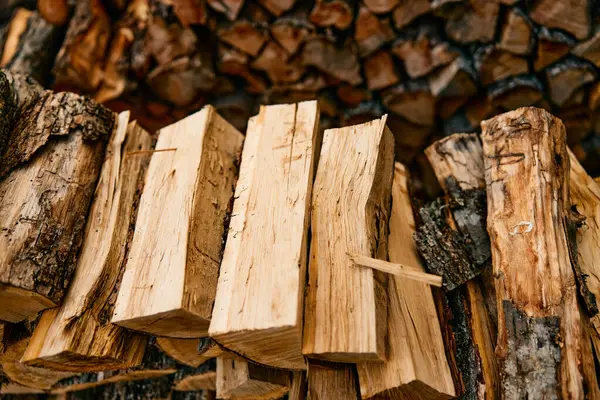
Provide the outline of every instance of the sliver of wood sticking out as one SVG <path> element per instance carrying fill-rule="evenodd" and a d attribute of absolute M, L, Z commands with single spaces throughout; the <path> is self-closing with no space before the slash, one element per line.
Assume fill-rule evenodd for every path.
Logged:
<path fill-rule="evenodd" d="M 355 254 L 348 253 L 349 256 L 356 265 L 372 268 L 376 270 L 408 279 L 423 282 L 433 286 L 440 287 L 442 286 L 442 277 L 437 275 L 426 273 L 414 267 L 396 263 L 389 262 Z"/>
<path fill-rule="evenodd" d="M 178 149 L 173 151 L 152 154 L 147 174 L 144 191 L 141 197 L 136 226 L 123 279 L 111 322 L 120 326 L 161 336 L 187 338 L 207 336 L 216 289 L 226 218 L 233 195 L 234 182 L 237 175 L 237 162 L 242 146 L 243 136 L 215 112 L 213 106 L 207 106 L 199 112 L 161 130 L 155 150 Z"/>

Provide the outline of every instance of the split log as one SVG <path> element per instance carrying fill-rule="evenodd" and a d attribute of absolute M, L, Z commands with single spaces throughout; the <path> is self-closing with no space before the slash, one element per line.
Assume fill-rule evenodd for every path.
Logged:
<path fill-rule="evenodd" d="M 72 88 L 87 92 L 93 92 L 99 85 L 102 79 L 102 68 L 111 32 L 110 19 L 100 0 L 85 0 L 77 2 L 64 41 L 55 61 L 53 72 L 55 79 L 55 86 L 62 88 Z"/>
<path fill-rule="evenodd" d="M 236 399 L 277 399 L 287 393 L 289 389 L 291 376 L 289 371 L 279 370 L 267 368 L 239 359 L 227 358 L 218 357 L 217 360 L 217 372 L 216 383 L 217 397 L 227 399 L 231 398 Z"/>
<path fill-rule="evenodd" d="M 435 97 L 462 97 L 467 98 L 477 92 L 475 80 L 475 72 L 472 67 L 463 58 L 459 57 L 447 66 L 434 73 L 429 75 L 428 79 L 431 92 Z"/>
<path fill-rule="evenodd" d="M 352 24 L 355 11 L 355 1 L 351 0 L 316 0 L 315 4 L 310 15 L 310 21 L 319 26 L 324 27 L 334 27 L 341 30 L 345 30 Z"/>
<path fill-rule="evenodd" d="M 309 269 L 309 283 L 305 305 L 305 318 L 303 344 L 303 353 L 309 357 L 344 362 L 385 360 L 385 338 L 387 326 L 387 277 L 382 273 L 353 265 L 347 252 L 377 258 L 385 258 L 387 250 L 387 222 L 389 218 L 393 169 L 393 136 L 385 124 L 385 117 L 362 125 L 326 130 L 314 187 L 312 206 L 312 239 Z M 357 212 L 364 217 L 360 221 L 355 218 Z M 336 173 L 340 167 L 344 170 L 343 176 Z M 350 308 L 354 313 L 345 313 Z M 352 220 L 351 227 L 346 221 Z"/>
<path fill-rule="evenodd" d="M 499 49 L 492 45 L 480 48 L 475 54 L 475 67 L 479 72 L 481 83 L 484 85 L 488 85 L 494 82 L 516 75 L 525 74 L 529 72 L 528 62 L 525 58 L 517 56 L 510 52 Z"/>
<path fill-rule="evenodd" d="M 546 76 L 548 84 L 550 98 L 555 105 L 562 106 L 577 89 L 586 84 L 595 80 L 596 74 L 594 66 L 580 60 L 572 58 L 568 58 L 558 63 L 554 64 L 546 69 Z"/>
<path fill-rule="evenodd" d="M 368 90 L 377 90 L 386 88 L 395 84 L 400 80 L 392 57 L 388 51 L 380 50 L 370 55 L 364 59 L 363 68 L 367 84 Z"/>
<path fill-rule="evenodd" d="M 339 48 L 332 43 L 323 38 L 316 38 L 306 42 L 303 48 L 302 55 L 302 62 L 304 65 L 313 66 L 322 71 L 336 78 L 354 85 L 358 85 L 362 82 L 362 78 L 360 74 L 360 64 L 357 55 L 348 47 Z"/>
<path fill-rule="evenodd" d="M 150 135 L 134 123 L 128 124 L 129 112 L 120 113 L 112 138 L 109 143 L 92 205 L 89 213 L 87 226 L 73 279 L 62 304 L 59 308 L 44 312 L 22 360 L 29 365 L 71 371 L 95 371 L 130 367 L 140 363 L 147 342 L 146 338 L 110 324 L 109 320 L 113 310 L 115 295 L 118 291 L 133 230 L 148 157 L 147 152 L 151 149 L 152 141 Z"/>
<path fill-rule="evenodd" d="M 500 107 L 507 111 L 513 110 L 520 107 L 527 106 L 531 106 L 539 102 L 544 97 L 544 88 L 541 82 L 537 77 L 533 76 L 519 76 L 504 80 L 490 86 L 487 90 L 488 98 L 492 105 Z"/>
<path fill-rule="evenodd" d="M 571 50 L 571 53 L 577 56 L 587 59 L 595 65 L 600 67 L 600 29 L 595 34 L 587 40 L 580 43 Z"/>
<path fill-rule="evenodd" d="M 222 248 L 222 240 L 237 173 L 237 163 L 243 140 L 242 135 L 218 115 L 211 106 L 207 106 L 201 111 L 173 125 L 162 129 L 148 169 L 126 268 L 111 322 L 127 328 L 163 336 L 186 338 L 200 337 L 207 334 L 215 294 Z M 189 240 L 179 240 L 181 234 Z M 164 185 L 172 189 L 164 191 Z M 145 233 L 151 227 L 151 234 Z"/>
<path fill-rule="evenodd" d="M 435 125 L 435 99 L 425 81 L 410 81 L 405 84 L 398 85 L 382 92 L 382 102 L 386 109 L 405 118 L 409 121 L 418 125 L 431 126 Z"/>
<path fill-rule="evenodd" d="M 302 301 L 305 285 L 308 230 L 312 184 L 320 141 L 318 130 L 318 104 L 314 101 L 296 104 L 264 106 L 258 115 L 250 120 L 240 168 L 240 177 L 237 183 L 231 221 L 223 258 L 209 333 L 217 341 L 226 347 L 258 363 L 291 369 L 305 369 L 305 364 L 302 355 Z M 262 196 L 265 186 L 270 188 L 268 197 Z M 271 221 L 271 225 L 265 225 L 265 221 Z"/>
<path fill-rule="evenodd" d="M 292 378 L 290 387 L 288 395 L 288 400 L 304 400 L 307 398 L 308 384 L 306 371 L 293 371 L 292 374 Z"/>
<path fill-rule="evenodd" d="M 308 19 L 308 3 L 301 2 L 294 10 L 278 19 L 270 26 L 271 35 L 290 55 L 294 55 L 299 49 L 304 42 L 314 35 L 315 27 Z"/>
<path fill-rule="evenodd" d="M 438 398 L 455 396 L 453 380 L 445 356 L 445 352 L 436 309 L 431 291 L 427 284 L 398 277 L 390 278 L 388 293 L 389 300 L 388 323 L 388 358 L 386 363 L 361 363 L 357 365 L 362 398 L 371 398 L 379 394 L 393 397 L 398 396 L 428 398 Z M 393 201 L 390 221 L 389 256 L 391 262 L 405 264 L 423 270 L 413 241 L 414 221 L 408 189 L 408 172 L 404 166 L 396 162 L 392 192 Z"/>
<path fill-rule="evenodd" d="M 400 0 L 364 0 L 363 2 L 366 6 L 370 10 L 374 13 L 379 14 L 384 14 L 389 12 L 393 10 L 400 2 Z"/>
<path fill-rule="evenodd" d="M 307 373 L 308 379 L 308 399 L 312 399 L 323 400 L 340 398 L 338 399 L 356 400 L 360 399 L 360 394 L 358 384 L 358 378 L 355 366 L 351 364 L 345 364 L 328 362 L 320 360 L 310 360 Z"/>
<path fill-rule="evenodd" d="M 198 353 L 199 339 L 181 339 L 161 337 L 156 339 L 156 344 L 165 354 L 182 364 L 192 367 L 198 367 L 212 357 L 206 355 L 202 355 Z"/>
<path fill-rule="evenodd" d="M 206 0 L 208 5 L 216 11 L 224 14 L 231 21 L 235 21 L 241 9 L 244 4 L 245 0 Z"/>
<path fill-rule="evenodd" d="M 600 275 L 598 262 L 600 255 L 600 212 L 600 185 L 588 175 L 572 152 L 569 151 L 570 167 L 570 202 L 572 207 L 585 218 L 576 231 L 575 238 L 576 242 L 577 258 L 576 270 L 580 276 L 579 289 L 585 303 L 592 327 L 600 334 L 600 312 L 598 308 L 600 301 Z"/>
<path fill-rule="evenodd" d="M 259 0 L 259 3 L 265 8 L 272 14 L 276 16 L 279 16 L 286 11 L 287 11 L 293 7 L 297 0 Z"/>
<path fill-rule="evenodd" d="M 532 46 L 532 39 L 533 27 L 525 13 L 519 8 L 513 8 L 507 13 L 505 17 L 498 47 L 519 55 L 525 55 L 530 53 Z"/>
<path fill-rule="evenodd" d="M 572 34 L 579 39 L 586 39 L 590 32 L 590 15 L 587 1 L 582 2 L 575 0 L 562 1 L 540 0 L 534 3 L 529 12 L 530 16 L 536 23 L 551 28 L 557 28 L 562 29 Z"/>
<path fill-rule="evenodd" d="M 568 160 L 565 131 L 561 121 L 541 109 L 522 108 L 482 122 L 482 134 L 488 198 L 488 230 L 493 243 L 492 253 L 498 303 L 498 335 L 497 354 L 501 363 L 503 396 L 515 397 L 530 396 L 574 398 L 583 397 L 583 386 L 581 370 L 581 325 L 567 233 L 569 191 Z M 518 203 L 510 200 L 519 197 Z"/>
<path fill-rule="evenodd" d="M 429 23 L 424 22 L 414 29 L 408 28 L 393 42 L 391 52 L 403 61 L 407 74 L 413 79 L 421 77 L 426 75 L 436 68 L 447 64 L 451 62 L 458 56 L 458 52 L 450 47 L 447 42 L 442 41 L 434 22 Z"/>
<path fill-rule="evenodd" d="M 539 71 L 556 61 L 568 53 L 570 48 L 575 44 L 574 40 L 567 35 L 560 31 L 552 30 L 542 27 L 538 32 L 537 54 L 534 63 L 534 70 Z"/>
<path fill-rule="evenodd" d="M 249 70 L 249 57 L 244 53 L 233 48 L 229 48 L 225 46 L 219 46 L 218 51 L 219 60 L 218 63 L 218 67 L 220 72 L 225 74 L 242 77 L 247 83 L 245 90 L 250 93 L 260 93 L 267 90 L 267 85 L 264 79 L 256 73 Z"/>
<path fill-rule="evenodd" d="M 299 58 L 290 59 L 287 52 L 283 48 L 273 41 L 269 41 L 263 48 L 261 52 L 255 60 L 251 64 L 252 68 L 264 71 L 273 83 L 297 82 L 305 72 L 305 68 L 301 63 Z"/>
<path fill-rule="evenodd" d="M 174 380 L 175 384 L 173 388 L 176 391 L 190 391 L 207 390 L 216 391 L 216 362 L 214 359 L 195 367 L 186 367 L 179 369 L 176 373 Z"/>
<path fill-rule="evenodd" d="M 102 399 L 106 400 L 121 399 L 155 399 L 162 400 L 171 398 L 172 394 L 173 374 L 157 378 L 122 382 L 92 388 L 87 390 L 69 393 L 67 398 L 70 400 L 93 400 Z"/>
<path fill-rule="evenodd" d="M 203 25 L 207 23 L 208 19 L 208 12 L 205 0 L 173 0 L 172 4 L 174 12 L 183 26 L 188 26 L 192 24 L 196 24 Z"/>
<path fill-rule="evenodd" d="M 384 45 L 394 38 L 394 32 L 391 27 L 389 19 L 382 19 L 373 14 L 370 9 L 361 4 L 358 14 L 356 18 L 354 36 L 360 56 L 364 57 L 370 54 Z"/>
<path fill-rule="evenodd" d="M 4 46 L 2 52 L 1 67 L 14 72 L 31 76 L 44 86 L 48 83 L 51 69 L 63 39 L 63 29 L 48 22 L 36 11 L 30 11 L 23 9 L 18 9 L 14 14 L 9 24 Z M 60 4 L 55 4 L 56 9 L 60 8 Z"/>
<path fill-rule="evenodd" d="M 268 34 L 265 25 L 259 22 L 255 22 L 244 19 L 241 19 L 229 24 L 226 24 L 218 29 L 217 34 L 220 40 L 252 56 L 257 56 L 259 52 L 268 39 Z"/>
<path fill-rule="evenodd" d="M 421 210 L 420 214 L 424 224 L 419 229 L 416 237 L 418 249 L 426 261 L 427 267 L 444 275 L 449 291 L 440 303 L 440 315 L 446 324 L 446 343 L 452 344 L 449 359 L 452 365 L 456 365 L 458 375 L 455 379 L 455 384 L 465 396 L 476 398 L 498 398 L 499 384 L 498 369 L 494 351 L 494 344 L 496 340 L 496 308 L 495 295 L 489 274 L 490 264 L 490 241 L 483 224 L 486 218 L 485 205 L 485 187 L 482 148 L 477 135 L 455 134 L 432 145 L 426 150 L 426 154 L 447 197 L 445 202 L 437 201 Z"/>
<path fill-rule="evenodd" d="M 181 367 L 177 362 L 169 357 L 157 347 L 154 338 L 144 342 L 148 344 L 143 351 L 143 357 L 136 367 L 116 370 L 94 373 L 96 372 L 89 372 L 63 379 L 52 386 L 51 393 L 57 394 L 61 394 L 80 391 L 105 385 L 121 382 L 127 382 L 159 378 L 166 375 L 172 375 Z"/>
<path fill-rule="evenodd" d="M 210 358 L 223 357 L 227 352 L 220 347 L 217 342 L 207 336 L 206 338 L 201 338 L 198 345 L 197 352 L 198 355 L 203 357 Z"/>
<path fill-rule="evenodd" d="M 459 15 L 453 16 L 446 21 L 445 26 L 446 34 L 453 40 L 460 43 L 482 42 L 483 43 L 491 42 L 494 38 L 498 17 L 499 9 L 499 5 L 496 1 L 478 0 L 468 0 L 467 9 Z"/>
<path fill-rule="evenodd" d="M 431 11 L 431 6 L 429 0 L 415 0 L 413 1 L 401 1 L 394 9 L 392 14 L 392 18 L 394 22 L 396 29 L 400 29 L 411 23 L 416 18 Z"/>
<path fill-rule="evenodd" d="M 113 128 L 114 114 L 92 101 L 71 93 L 43 92 L 37 84 L 25 77 L 4 72 L 0 74 L 3 119 L 0 137 L 0 151 L 3 155 L 0 166 L 0 216 L 4 232 L 0 239 L 0 319 L 13 322 L 17 322 L 61 303 L 75 266 L 75 258 L 81 244 L 86 216 L 100 172 L 106 142 Z"/>

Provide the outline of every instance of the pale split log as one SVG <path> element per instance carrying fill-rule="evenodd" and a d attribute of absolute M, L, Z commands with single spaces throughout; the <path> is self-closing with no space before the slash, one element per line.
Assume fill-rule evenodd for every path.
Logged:
<path fill-rule="evenodd" d="M 576 285 L 569 253 L 569 241 L 567 233 L 569 197 L 569 162 L 565 140 L 566 136 L 563 123 L 543 110 L 529 107 L 502 114 L 481 124 L 488 199 L 488 230 L 493 243 L 492 256 L 498 302 L 498 335 L 497 354 L 501 364 L 503 396 L 514 398 L 526 396 L 576 398 L 583 398 L 581 324 L 581 318 L 577 303 Z"/>
<path fill-rule="evenodd" d="M 224 234 L 237 172 L 237 164 L 243 141 L 242 135 L 218 115 L 211 106 L 206 106 L 203 110 L 160 131 L 156 149 L 176 148 L 176 151 L 154 153 L 150 162 L 140 203 L 135 229 L 124 275 L 112 318 L 112 323 L 131 329 L 163 336 L 186 338 L 200 337 L 207 335 L 215 295 Z"/>
<path fill-rule="evenodd" d="M 318 129 L 319 109 L 316 101 L 295 104 L 263 106 L 258 115 L 250 120 L 244 147 L 229 230 L 221 267 L 209 335 L 224 346 L 258 363 L 289 369 L 305 369 L 305 364 L 301 353 L 303 302 L 307 261 L 308 231 L 313 177 L 321 141 Z"/>
<path fill-rule="evenodd" d="M 39 86 L 25 77 L 4 72 L 0 77 L 2 81 L 3 113 L 2 129 L 7 136 L 0 139 L 0 151 L 4 150 L 0 165 L 0 216 L 3 233 L 0 237 L 0 319 L 17 322 L 61 303 L 75 267 L 75 258 L 81 243 L 87 214 L 103 161 L 105 144 L 113 127 L 114 114 L 90 100 L 71 93 L 42 92 Z M 53 126 L 52 130 L 43 127 Z"/>
<path fill-rule="evenodd" d="M 424 398 L 434 398 L 438 399 L 455 395 L 454 385 L 446 357 L 436 309 L 431 291 L 426 283 L 399 276 L 391 277 L 388 292 L 389 299 L 388 324 L 388 359 L 386 363 L 359 363 L 357 366 L 362 398 L 370 398 L 379 394 L 386 394 L 392 397 L 403 395 L 409 397 L 418 393 Z M 392 262 L 411 264 L 422 274 L 423 269 L 413 239 L 415 224 L 408 189 L 408 172 L 402 164 L 396 163 L 392 191 L 393 200 L 390 220 L 389 257 Z"/>
<path fill-rule="evenodd" d="M 576 270 L 580 275 L 579 290 L 584 300 L 591 325 L 595 330 L 597 335 L 600 334 L 600 313 L 598 309 L 598 302 L 600 302 L 600 265 L 598 261 L 600 257 L 600 185 L 588 175 L 572 152 L 568 150 L 570 163 L 570 203 L 572 208 L 584 218 L 576 229 L 575 235 L 576 251 Z"/>
<path fill-rule="evenodd" d="M 237 358 L 236 359 L 218 357 L 216 369 L 217 370 L 216 385 L 217 397 L 225 399 L 265 399 L 263 400 L 278 399 L 288 392 L 290 384 L 291 374 L 289 371 L 268 368 Z"/>
<path fill-rule="evenodd" d="M 198 350 L 200 341 L 199 339 L 182 339 L 174 338 L 160 337 L 156 339 L 156 343 L 162 351 L 180 363 L 192 367 L 198 367 L 209 359 L 215 357 L 204 354 L 200 354 Z"/>
<path fill-rule="evenodd" d="M 356 368 L 353 364 L 335 363 L 319 360 L 310 360 L 308 364 L 307 376 L 308 384 L 307 390 L 308 394 L 307 398 L 319 400 L 332 399 L 357 400 L 361 398 Z"/>
<path fill-rule="evenodd" d="M 355 254 L 348 254 L 353 262 L 356 265 L 370 268 L 406 279 L 425 283 L 432 286 L 441 287 L 442 285 L 442 277 L 432 274 L 430 274 L 420 271 L 418 267 L 405 265 L 397 263 L 393 263 L 375 259 L 368 257 Z"/>
<path fill-rule="evenodd" d="M 129 112 L 123 112 L 119 116 L 107 149 L 88 219 L 81 250 L 78 256 L 75 273 L 62 305 L 58 308 L 45 312 L 38 324 L 22 361 L 29 365 L 81 372 L 131 367 L 140 363 L 147 342 L 146 338 L 111 324 L 109 320 L 114 306 L 114 294 L 118 291 L 135 222 L 137 208 L 149 159 L 148 155 L 142 156 L 127 155 L 132 152 L 149 151 L 152 146 L 152 137 L 134 122 L 129 123 Z"/>
<path fill-rule="evenodd" d="M 385 339 L 387 327 L 387 275 L 367 268 L 351 268 L 352 262 L 347 254 L 349 252 L 381 259 L 386 259 L 388 227 L 387 223 L 390 213 L 391 191 L 393 171 L 393 136 L 386 125 L 386 116 L 380 119 L 363 124 L 325 131 L 322 149 L 313 192 L 312 207 L 312 236 L 309 269 L 309 282 L 305 304 L 305 318 L 303 344 L 303 353 L 309 357 L 346 362 L 385 360 Z M 348 308 L 354 312 L 347 313 Z"/>

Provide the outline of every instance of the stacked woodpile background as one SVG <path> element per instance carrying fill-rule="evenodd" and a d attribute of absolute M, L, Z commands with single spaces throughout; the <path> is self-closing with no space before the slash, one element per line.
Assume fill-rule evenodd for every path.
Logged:
<path fill-rule="evenodd" d="M 568 143 L 588 171 L 600 173 L 599 104 L 598 72 L 600 35 L 596 28 L 599 16 L 595 1 L 540 0 L 530 1 L 504 0 L 327 0 L 307 1 L 285 0 L 39 0 L 39 10 L 30 13 L 18 7 L 37 8 L 34 0 L 8 0 L 0 10 L 3 20 L 1 66 L 14 71 L 30 74 L 48 87 L 84 93 L 118 111 L 128 109 L 141 125 L 152 131 L 173 122 L 210 103 L 243 133 L 247 119 L 258 111 L 258 105 L 319 99 L 324 127 L 344 126 L 363 122 L 389 113 L 388 124 L 396 138 L 398 160 L 411 166 L 411 171 L 429 188 L 434 188 L 432 175 L 420 176 L 427 163 L 420 151 L 446 133 L 479 131 L 479 122 L 500 112 L 531 105 L 547 109 L 562 119 L 568 129 Z"/>

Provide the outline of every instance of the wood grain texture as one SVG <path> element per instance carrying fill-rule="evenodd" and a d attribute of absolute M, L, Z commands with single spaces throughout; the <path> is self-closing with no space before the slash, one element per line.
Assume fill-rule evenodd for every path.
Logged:
<path fill-rule="evenodd" d="M 226 221 L 237 175 L 237 163 L 243 140 L 242 135 L 218 115 L 210 105 L 201 111 L 161 130 L 155 150 L 177 149 L 154 153 L 151 159 L 139 208 L 133 240 L 112 320 L 117 325 L 162 336 L 186 338 L 201 337 L 207 334 L 214 301 Z"/>
<path fill-rule="evenodd" d="M 2 91 L 3 132 L 6 136 L 0 138 L 0 152 L 4 150 L 0 163 L 0 252 L 0 319 L 16 323 L 42 310 L 61 303 L 75 267 L 75 259 L 81 243 L 87 214 L 102 164 L 105 146 L 113 126 L 114 114 L 91 100 L 69 93 L 54 93 L 42 90 L 32 79 L 4 72 L 0 76 Z"/>
<path fill-rule="evenodd" d="M 129 111 L 119 115 L 112 137 L 109 143 L 87 222 L 82 247 L 78 257 L 75 274 L 63 303 L 59 308 L 45 313 L 38 324 L 22 361 L 30 365 L 70 371 L 95 371 L 131 367 L 140 363 L 148 339 L 112 324 L 109 320 L 114 306 L 114 297 L 118 291 L 135 222 L 137 208 L 148 162 L 148 155 L 127 155 L 131 152 L 151 150 L 152 140 L 149 134 L 134 122 L 129 123 Z"/>
<path fill-rule="evenodd" d="M 260 113 L 249 121 L 228 235 L 223 258 L 209 333 L 217 341 L 231 350 L 259 363 L 287 369 L 305 369 L 302 353 L 302 316 L 306 272 L 308 231 L 313 177 L 320 144 L 318 129 L 318 106 L 316 101 L 295 104 L 266 106 L 261 108 Z"/>
<path fill-rule="evenodd" d="M 217 397 L 224 399 L 262 399 L 266 400 L 279 398 L 288 392 L 290 384 L 290 371 L 272 369 L 260 366 L 246 361 L 239 358 L 225 358 L 219 357 L 217 360 L 217 370 L 216 385 Z"/>
<path fill-rule="evenodd" d="M 581 322 L 577 301 L 576 284 L 569 254 L 567 227 L 569 196 L 569 162 L 566 145 L 566 134 L 562 122 L 543 110 L 529 107 L 509 112 L 482 123 L 488 205 L 488 229 L 492 242 L 492 256 L 498 303 L 498 342 L 496 352 L 501 363 L 502 395 L 509 398 L 528 396 L 556 398 L 583 398 L 583 387 L 581 366 Z"/>
<path fill-rule="evenodd" d="M 308 399 L 315 400 L 337 399 L 352 400 L 356 400 L 360 399 L 360 392 L 358 386 L 358 378 L 355 365 L 349 364 L 335 363 L 319 360 L 309 360 L 307 373 L 308 385 L 307 391 L 308 393 Z"/>
<path fill-rule="evenodd" d="M 160 337 L 155 340 L 162 351 L 178 362 L 185 365 L 193 367 L 197 367 L 212 357 L 205 355 L 199 354 L 199 339 L 180 339 L 174 338 Z"/>
<path fill-rule="evenodd" d="M 386 125 L 386 115 L 381 119 L 358 125 L 325 131 L 319 164 L 313 191 L 312 208 L 312 236 L 309 267 L 309 282 L 305 307 L 303 353 L 309 357 L 345 362 L 385 360 L 385 341 L 387 326 L 387 276 L 380 272 L 353 265 L 347 253 L 358 254 L 381 259 L 386 259 L 393 167 L 393 137 Z"/>
<path fill-rule="evenodd" d="M 437 398 L 450 397 L 455 395 L 454 385 L 446 357 L 436 309 L 431 291 L 427 284 L 400 277 L 390 277 L 388 292 L 389 299 L 388 322 L 388 358 L 386 363 L 359 363 L 357 366 L 362 398 L 370 398 L 378 394 L 391 396 L 408 396 L 422 393 L 423 398 Z M 390 221 L 390 229 L 388 253 L 391 262 L 408 264 L 422 271 L 424 270 L 415 247 L 413 239 L 415 224 L 408 189 L 409 173 L 402 164 L 396 163 L 392 191 L 393 200 Z"/>

